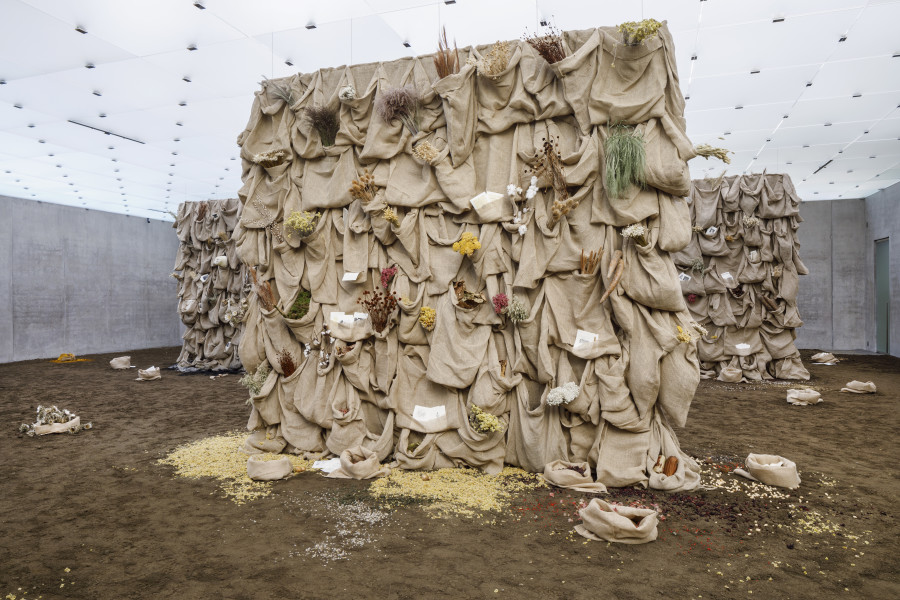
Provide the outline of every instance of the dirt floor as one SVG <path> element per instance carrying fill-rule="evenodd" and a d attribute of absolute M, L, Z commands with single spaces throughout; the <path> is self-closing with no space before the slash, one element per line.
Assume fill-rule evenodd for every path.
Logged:
<path fill-rule="evenodd" d="M 112 371 L 107 364 L 112 355 L 93 356 L 94 361 L 56 365 L 44 360 L 0 365 L 0 598 L 390 598 L 418 600 L 430 598 L 900 598 L 900 541 L 894 501 L 900 494 L 898 470 L 900 359 L 870 355 L 844 355 L 836 366 L 807 365 L 825 402 L 796 408 L 785 403 L 785 381 L 744 385 L 702 382 L 679 440 L 686 451 L 702 461 L 708 490 L 679 495 L 635 489 L 611 489 L 606 499 L 657 507 L 662 514 L 657 542 L 635 546 L 590 542 L 572 532 L 578 503 L 591 495 L 543 488 L 521 494 L 505 510 L 474 517 L 437 517 L 415 501 L 385 507 L 367 493 L 369 482 L 330 480 L 310 471 L 274 484 L 270 496 L 241 505 L 224 496 L 215 480 L 174 478 L 173 468 L 156 462 L 180 444 L 243 427 L 247 417 L 246 394 L 235 375 L 213 379 L 164 370 L 161 381 L 137 382 L 135 371 Z M 750 486 L 729 472 L 751 452 L 783 455 L 799 464 L 802 487 L 792 492 Z M 21 423 L 33 421 L 38 403 L 67 407 L 95 425 L 91 431 L 30 438 L 16 432 Z M 142 367 L 173 364 L 178 348 L 131 352 L 132 363 Z M 851 379 L 875 381 L 876 395 L 854 395 L 837 391 Z"/>

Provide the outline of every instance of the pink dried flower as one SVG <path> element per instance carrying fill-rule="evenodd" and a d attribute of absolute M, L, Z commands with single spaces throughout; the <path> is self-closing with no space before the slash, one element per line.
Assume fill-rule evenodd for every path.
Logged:
<path fill-rule="evenodd" d="M 696 302 L 699 298 L 700 297 L 696 294 L 692 293 L 687 295 L 687 301 L 692 304 Z"/>
<path fill-rule="evenodd" d="M 397 273 L 398 269 L 394 266 L 389 267 L 381 269 L 381 284 L 384 289 L 387 290 L 391 282 Z"/>
<path fill-rule="evenodd" d="M 501 314 L 508 305 L 509 301 L 508 297 L 504 293 L 500 293 L 492 296 L 492 301 L 494 308 L 496 314 Z"/>

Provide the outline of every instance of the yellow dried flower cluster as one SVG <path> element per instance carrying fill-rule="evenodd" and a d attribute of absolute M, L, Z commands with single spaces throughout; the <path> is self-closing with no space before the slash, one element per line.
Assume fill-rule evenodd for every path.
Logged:
<path fill-rule="evenodd" d="M 391 207 L 385 207 L 382 214 L 383 218 L 390 223 L 396 227 L 397 227 L 401 224 L 397 215 Z"/>
<path fill-rule="evenodd" d="M 494 77 L 505 71 L 508 66 L 511 53 L 509 42 L 505 41 L 497 41 L 490 49 L 481 60 L 476 61 L 475 64 L 478 74 L 483 76 Z"/>
<path fill-rule="evenodd" d="M 412 152 L 414 157 L 426 163 L 431 163 L 438 155 L 438 151 L 429 141 L 425 140 L 417 143 Z"/>
<path fill-rule="evenodd" d="M 651 39 L 657 36 L 662 24 L 654 19 L 645 19 L 645 20 L 634 22 L 627 22 L 620 24 L 617 28 L 619 32 L 623 34 L 623 42 L 627 45 L 636 45 L 641 43 L 648 39 Z"/>
<path fill-rule="evenodd" d="M 387 477 L 376 480 L 368 489 L 374 497 L 382 499 L 388 504 L 392 500 L 413 498 L 427 502 L 425 509 L 432 511 L 438 516 L 456 515 L 473 516 L 481 512 L 501 510 L 513 500 L 513 494 L 546 486 L 539 474 L 529 473 L 518 468 L 506 467 L 498 475 L 492 476 L 475 469 L 449 468 L 431 472 L 428 479 L 423 479 L 421 473 L 396 469 Z"/>
<path fill-rule="evenodd" d="M 682 343 L 690 343 L 693 339 L 690 333 L 684 331 L 680 324 L 677 328 L 678 332 L 676 336 L 677 340 Z"/>
<path fill-rule="evenodd" d="M 465 256 L 470 256 L 477 250 L 481 248 L 481 244 L 475 235 L 470 232 L 464 232 L 459 240 L 452 245 L 453 250 Z"/>
<path fill-rule="evenodd" d="M 219 481 L 221 489 L 226 497 L 230 497 L 235 503 L 240 504 L 267 496 L 271 493 L 272 482 L 259 482 L 251 480 L 247 474 L 247 466 L 248 455 L 241 451 L 240 447 L 247 436 L 247 432 L 233 432 L 201 439 L 178 447 L 156 463 L 175 467 L 175 476 L 189 478 L 211 477 Z M 293 455 L 272 454 L 259 456 L 264 459 L 288 457 L 295 468 L 301 467 L 307 469 L 311 468 L 312 462 Z"/>
<path fill-rule="evenodd" d="M 306 237 L 313 233 L 316 227 L 317 221 L 322 215 L 318 212 L 313 213 L 309 211 L 292 211 L 288 217 L 284 222 L 284 226 L 287 231 L 288 235 L 296 234 L 301 238 Z"/>
<path fill-rule="evenodd" d="M 481 433 L 501 432 L 504 428 L 503 424 L 498 417 L 481 409 L 481 408 L 473 404 L 469 417 L 469 421 L 472 427 L 476 432 Z"/>
<path fill-rule="evenodd" d="M 283 163 L 287 156 L 286 152 L 281 149 L 277 150 L 260 153 L 254 155 L 251 160 L 255 163 L 263 167 L 270 167 L 279 165 Z"/>
<path fill-rule="evenodd" d="M 427 306 L 423 306 L 420 308 L 419 321 L 420 325 L 427 331 L 433 331 L 435 326 L 436 312 L 434 308 Z"/>

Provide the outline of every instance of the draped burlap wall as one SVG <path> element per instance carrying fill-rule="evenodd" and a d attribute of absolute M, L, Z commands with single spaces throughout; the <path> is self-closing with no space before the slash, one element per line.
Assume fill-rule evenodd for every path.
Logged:
<path fill-rule="evenodd" d="M 755 380 L 775 378 L 808 380 L 809 375 L 794 344 L 795 328 L 802 326 L 797 306 L 799 276 L 809 273 L 798 255 L 799 199 L 788 174 L 757 174 L 694 181 L 690 199 L 694 233 L 688 246 L 673 255 L 689 311 L 709 332 L 697 342 L 703 377 L 714 377 L 726 381 Z"/>
<path fill-rule="evenodd" d="M 175 225 L 180 244 L 173 275 L 178 282 L 179 314 L 187 329 L 183 336 L 183 347 L 176 364 L 180 370 L 227 370 L 241 367 L 238 352 L 243 319 L 247 306 L 246 296 L 249 289 L 247 269 L 238 257 L 231 235 L 240 217 L 241 203 L 236 199 L 183 203 L 179 207 Z"/>
<path fill-rule="evenodd" d="M 512 42 L 508 67 L 491 77 L 469 63 L 488 53 L 488 46 L 460 50 L 461 71 L 439 80 L 431 56 L 323 70 L 265 84 L 255 99 L 247 128 L 238 138 L 243 159 L 242 218 L 233 236 L 242 260 L 272 287 L 277 306 L 267 311 L 253 293 L 240 350 L 243 366 L 252 374 L 261 366 L 272 370 L 253 402 L 248 428 L 260 432 L 254 443 L 269 450 L 338 452 L 360 444 L 410 470 L 469 464 L 495 473 L 506 463 L 537 471 L 553 460 L 588 460 L 607 485 L 647 484 L 664 489 L 690 489 L 698 484 L 696 464 L 681 452 L 669 423 L 683 425 L 700 376 L 695 341 L 679 341 L 691 322 L 669 252 L 681 250 L 691 239 L 688 160 L 695 155 L 686 131 L 671 34 L 665 29 L 639 46 L 625 46 L 613 27 L 563 33 L 567 58 L 550 66 L 527 42 Z M 604 144 L 610 123 L 635 124 L 645 140 L 647 186 L 611 200 L 604 189 Z M 517 204 L 506 195 L 508 184 L 529 188 L 530 168 L 547 140 L 558 143 L 566 185 L 577 206 L 552 227 L 547 223 L 555 192 L 544 179 L 535 197 Z M 399 122 L 385 123 L 373 109 L 381 94 L 396 86 L 413 86 L 421 97 L 418 134 L 412 136 Z M 376 333 L 357 300 L 366 291 L 381 290 L 381 268 L 399 268 L 388 287 L 401 299 L 387 328 Z M 304 117 L 304 109 L 318 105 L 339 110 L 340 126 L 334 145 L 324 148 Z M 296 211 L 320 212 L 315 232 L 302 239 L 286 230 L 282 222 Z M 495 313 L 491 300 L 499 292 L 523 301 L 528 314 L 520 323 Z M 367 169 L 378 189 L 374 199 L 363 204 L 347 191 Z M 475 407 L 500 418 L 502 431 L 481 433 L 469 422 Z M 283 317 L 302 289 L 312 292 L 309 312 L 301 320 Z M 581 393 L 567 404 L 547 404 L 551 389 L 574 382 Z M 452 282 L 462 282 L 470 292 L 483 292 L 487 302 L 471 309 L 459 301 Z M 604 250 L 597 272 L 579 273 L 581 252 Z M 476 235 L 482 247 L 466 257 L 452 249 L 466 232 Z M 621 236 L 622 227 L 637 223 L 649 228 L 643 247 Z M 607 301 L 598 301 L 613 282 L 616 250 L 625 256 L 622 279 Z M 661 454 L 680 458 L 677 471 L 669 476 L 652 469 Z M 475 211 L 469 200 L 487 190 L 502 198 Z M 433 332 L 422 327 L 418 320 L 422 306 L 436 310 Z M 438 155 L 424 158 L 412 152 L 427 141 Z M 297 369 L 287 378 L 280 363 L 288 352 Z M 275 85 L 290 89 L 293 103 L 288 105 Z M 395 224 L 382 217 L 385 206 L 397 213 Z M 332 319 L 335 311 L 349 315 L 341 324 Z"/>

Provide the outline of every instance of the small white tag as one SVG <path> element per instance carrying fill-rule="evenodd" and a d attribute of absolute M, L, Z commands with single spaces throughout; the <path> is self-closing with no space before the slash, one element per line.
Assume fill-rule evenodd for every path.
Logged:
<path fill-rule="evenodd" d="M 367 319 L 368 317 L 368 313 L 354 312 L 353 317 L 354 321 L 358 321 Z"/>
<path fill-rule="evenodd" d="M 356 282 L 360 274 L 360 272 L 345 272 L 342 278 L 342 281 L 351 281 Z"/>
<path fill-rule="evenodd" d="M 752 347 L 748 344 L 744 343 L 740 343 L 735 345 L 735 348 L 739 350 L 746 350 L 751 348 Z"/>
<path fill-rule="evenodd" d="M 733 282 L 734 280 L 730 272 L 725 272 L 721 274 L 721 279 L 722 277 L 723 281 L 729 282 Z"/>
<path fill-rule="evenodd" d="M 588 345 L 598 340 L 599 338 L 599 334 L 585 331 L 580 329 L 576 331 L 575 341 L 573 346 Z"/>
<path fill-rule="evenodd" d="M 758 251 L 754 250 L 749 253 L 749 260 L 752 262 L 757 262 L 758 260 Z"/>
<path fill-rule="evenodd" d="M 413 418 L 417 421 L 424 423 L 424 422 L 436 420 L 442 418 L 446 415 L 446 409 L 443 405 L 434 407 L 426 407 L 418 405 L 415 405 L 413 412 Z"/>
<path fill-rule="evenodd" d="M 683 272 L 679 274 L 679 280 L 685 282 L 692 280 L 691 276 L 687 275 L 687 274 Z"/>
<path fill-rule="evenodd" d="M 470 201 L 474 209 L 478 210 L 486 205 L 503 198 L 505 196 L 498 193 L 485 191 L 471 199 Z"/>
<path fill-rule="evenodd" d="M 312 464 L 312 469 L 317 469 L 329 474 L 334 471 L 341 467 L 340 458 L 332 458 L 332 459 L 316 461 Z"/>
<path fill-rule="evenodd" d="M 330 321 L 340 324 L 344 324 L 351 325 L 356 321 L 355 317 L 351 314 L 347 314 L 343 312 L 331 312 L 329 317 Z"/>
<path fill-rule="evenodd" d="M 709 236 L 713 236 L 714 235 L 718 232 L 718 228 L 714 226 L 710 226 L 705 232 L 705 235 Z"/>

